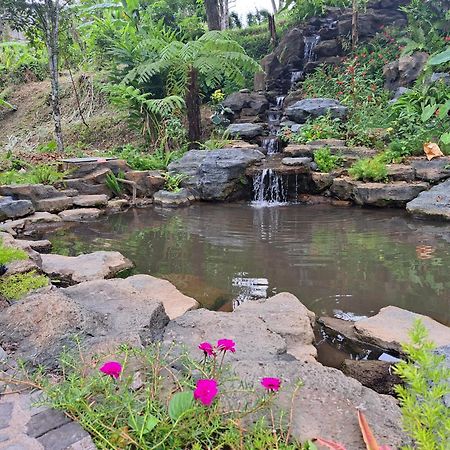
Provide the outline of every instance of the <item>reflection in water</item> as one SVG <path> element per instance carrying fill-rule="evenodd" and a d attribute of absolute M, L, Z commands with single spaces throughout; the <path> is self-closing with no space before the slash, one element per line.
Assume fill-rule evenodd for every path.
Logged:
<path fill-rule="evenodd" d="M 74 254 L 103 249 L 120 251 L 135 263 L 137 273 L 146 273 L 169 279 L 182 291 L 198 300 L 206 307 L 217 310 L 230 310 L 244 299 L 269 296 L 282 291 L 291 292 L 317 314 L 333 315 L 337 310 L 358 316 L 372 315 L 384 306 L 391 304 L 429 315 L 446 324 L 450 324 L 450 229 L 449 225 L 408 218 L 402 211 L 293 205 L 268 208 L 255 208 L 242 204 L 198 204 L 182 210 L 135 209 L 94 223 L 76 224 L 58 232 L 49 232 L 47 236 L 54 244 L 54 251 Z"/>

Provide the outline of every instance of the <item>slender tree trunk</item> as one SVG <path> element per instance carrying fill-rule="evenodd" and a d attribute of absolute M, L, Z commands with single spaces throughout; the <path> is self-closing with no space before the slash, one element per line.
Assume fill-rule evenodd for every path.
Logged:
<path fill-rule="evenodd" d="M 210 31 L 215 30 L 221 30 L 221 17 L 219 5 L 219 0 L 204 0 L 206 12 L 208 28 Z"/>
<path fill-rule="evenodd" d="M 197 142 L 199 142 L 201 138 L 201 122 L 200 103 L 198 73 L 197 69 L 191 66 L 189 70 L 189 82 L 186 95 L 186 102 L 188 125 L 188 136 L 191 146 Z"/>
<path fill-rule="evenodd" d="M 46 19 L 47 24 L 46 29 L 46 45 L 48 50 L 51 85 L 51 98 L 52 112 L 54 123 L 55 136 L 58 152 L 62 153 L 64 150 L 64 146 L 62 133 L 61 120 L 59 89 L 58 59 L 59 55 L 58 33 L 59 31 L 59 0 L 45 0 L 46 10 Z"/>
<path fill-rule="evenodd" d="M 275 14 L 279 11 L 278 10 L 275 0 L 271 0 L 272 7 L 273 11 L 273 14 Z"/>
<path fill-rule="evenodd" d="M 358 34 L 358 0 L 352 0 L 352 49 L 355 50 L 357 46 L 358 42 L 359 35 Z"/>
<path fill-rule="evenodd" d="M 224 30 L 229 28 L 229 0 L 219 0 L 221 12 L 221 30 Z"/>
<path fill-rule="evenodd" d="M 271 38 L 271 43 L 273 47 L 274 48 L 275 48 L 277 44 L 276 25 L 275 20 L 275 16 L 271 14 L 269 14 L 268 17 L 268 25 L 269 31 Z"/>

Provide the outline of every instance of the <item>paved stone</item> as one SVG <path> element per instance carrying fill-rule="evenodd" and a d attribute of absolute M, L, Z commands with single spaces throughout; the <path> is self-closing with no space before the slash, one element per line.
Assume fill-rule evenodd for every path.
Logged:
<path fill-rule="evenodd" d="M 80 207 L 102 207 L 107 205 L 108 201 L 108 196 L 103 194 L 98 195 L 81 195 L 73 198 L 73 205 Z"/>
<path fill-rule="evenodd" d="M 33 416 L 32 416 L 30 420 L 27 425 L 27 435 L 31 437 L 37 438 L 44 435 L 50 431 L 60 427 L 65 424 L 69 422 L 70 420 L 63 412 L 51 409 L 47 409 Z"/>
<path fill-rule="evenodd" d="M 73 422 L 70 422 L 58 427 L 38 438 L 39 443 L 43 446 L 45 450 L 65 450 L 74 444 L 85 438 L 89 437 L 88 433 L 77 423 Z M 96 448 L 92 446 L 91 448 Z"/>
<path fill-rule="evenodd" d="M 13 409 L 13 404 L 11 403 L 2 403 L 4 404 L 0 404 L 0 429 L 3 429 L 7 427 L 11 419 L 11 417 Z"/>
<path fill-rule="evenodd" d="M 8 436 L 4 434 L 0 434 L 0 443 L 5 442 L 7 439 L 8 441 Z"/>

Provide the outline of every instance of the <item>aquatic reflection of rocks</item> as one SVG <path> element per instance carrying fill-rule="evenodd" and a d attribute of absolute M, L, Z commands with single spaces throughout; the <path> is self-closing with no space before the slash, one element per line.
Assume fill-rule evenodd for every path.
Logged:
<path fill-rule="evenodd" d="M 246 273 L 238 273 L 237 276 L 233 277 L 232 282 L 234 296 L 233 301 L 233 310 L 242 304 L 247 301 L 265 299 L 267 298 L 269 283 L 266 278 L 251 278 L 245 277 Z"/>

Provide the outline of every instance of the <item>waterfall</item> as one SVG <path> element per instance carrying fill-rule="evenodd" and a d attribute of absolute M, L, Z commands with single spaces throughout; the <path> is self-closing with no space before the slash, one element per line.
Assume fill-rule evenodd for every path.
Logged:
<path fill-rule="evenodd" d="M 277 137 L 266 137 L 268 138 L 263 138 L 262 143 L 262 147 L 267 150 L 267 155 L 271 155 L 275 154 L 279 152 L 279 142 Z"/>
<path fill-rule="evenodd" d="M 276 105 L 277 109 L 282 110 L 284 105 L 285 96 L 279 96 L 277 97 L 276 98 Z"/>
<path fill-rule="evenodd" d="M 264 169 L 259 173 L 253 176 L 253 206 L 274 206 L 286 203 L 287 201 L 287 187 L 284 182 L 282 176 L 270 169 Z"/>
<path fill-rule="evenodd" d="M 304 38 L 304 42 L 305 44 L 303 62 L 304 66 L 309 62 L 314 61 L 316 56 L 315 53 L 315 48 L 320 40 L 320 36 L 318 35 L 314 35 L 312 36 L 308 36 Z"/>

